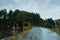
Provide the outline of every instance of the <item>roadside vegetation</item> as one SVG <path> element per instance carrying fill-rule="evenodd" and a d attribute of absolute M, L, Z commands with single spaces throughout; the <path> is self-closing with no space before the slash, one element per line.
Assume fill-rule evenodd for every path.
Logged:
<path fill-rule="evenodd" d="M 50 30 L 54 32 L 55 32 L 60 35 L 60 28 L 47 28 Z"/>
<path fill-rule="evenodd" d="M 32 28 L 29 28 L 24 31 L 18 34 L 11 36 L 10 36 L 5 40 L 17 40 L 21 38 L 27 34 L 30 30 Z"/>
<path fill-rule="evenodd" d="M 17 9 L 15 11 L 11 10 L 10 10 L 8 13 L 6 9 L 2 9 L 1 11 L 0 9 L 0 38 L 4 38 L 5 37 L 13 35 L 11 33 L 13 27 L 15 26 L 15 28 L 18 24 L 19 31 L 18 29 L 19 32 L 23 32 L 23 24 L 24 22 L 28 22 L 32 25 L 30 26 L 40 26 L 48 28 L 55 28 L 55 20 L 51 19 L 53 18 L 48 18 L 44 20 L 43 17 L 42 19 L 39 13 L 28 12 L 26 11 L 21 11 Z M 59 22 L 56 23 L 59 24 L 60 23 L 60 19 Z M 26 29 L 27 29 L 27 28 L 26 27 Z"/>

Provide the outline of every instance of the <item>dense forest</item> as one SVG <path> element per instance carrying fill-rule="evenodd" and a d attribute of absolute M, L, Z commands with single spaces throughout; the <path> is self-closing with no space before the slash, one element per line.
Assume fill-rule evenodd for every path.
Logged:
<path fill-rule="evenodd" d="M 53 19 L 51 18 L 45 19 L 45 20 L 41 18 L 42 17 L 38 14 L 40 13 L 35 13 L 31 12 L 21 11 L 17 9 L 14 11 L 10 10 L 8 13 L 6 9 L 3 10 L 0 10 L 0 31 L 2 31 L 2 32 L 7 30 L 10 29 L 13 25 L 14 24 L 19 24 L 19 26 L 22 26 L 23 22 L 28 21 L 33 25 L 31 26 L 41 26 L 51 28 L 55 27 L 55 24 Z"/>
<path fill-rule="evenodd" d="M 22 27 L 23 29 L 22 25 L 23 26 L 22 24 L 25 22 L 30 22 L 32 26 L 38 26 L 50 28 L 55 28 L 55 23 L 53 19 L 51 18 L 45 19 L 45 20 L 41 18 L 40 14 L 38 13 L 29 12 L 25 11 L 21 11 L 17 9 L 15 11 L 11 10 L 10 10 L 8 13 L 6 9 L 2 9 L 1 11 L 0 9 L 0 32 L 4 33 L 8 31 L 10 31 L 11 27 L 12 29 L 13 24 L 18 24 L 22 32 Z"/>

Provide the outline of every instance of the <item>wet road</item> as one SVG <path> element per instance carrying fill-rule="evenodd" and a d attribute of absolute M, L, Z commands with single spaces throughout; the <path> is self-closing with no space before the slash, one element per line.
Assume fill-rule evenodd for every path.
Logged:
<path fill-rule="evenodd" d="M 33 27 L 28 34 L 23 37 L 24 38 L 18 39 L 21 40 L 60 40 L 60 36 L 56 34 L 56 33 L 49 30 L 45 28 L 37 27 Z"/>

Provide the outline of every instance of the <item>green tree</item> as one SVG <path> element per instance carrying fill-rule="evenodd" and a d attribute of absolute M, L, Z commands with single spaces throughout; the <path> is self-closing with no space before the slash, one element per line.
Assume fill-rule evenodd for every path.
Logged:
<path fill-rule="evenodd" d="M 4 10 L 0 10 L 0 15 L 1 13 L 2 19 L 0 21 L 0 29 L 1 31 L 5 31 L 8 30 L 7 24 L 8 26 L 6 18 L 7 12 L 5 8 Z"/>
<path fill-rule="evenodd" d="M 11 28 L 12 27 L 14 22 L 13 15 L 13 11 L 11 9 L 7 15 L 8 15 L 8 21 L 7 19 L 8 23 L 9 27 L 10 25 L 10 30 Z"/>
<path fill-rule="evenodd" d="M 55 24 L 53 19 L 51 18 L 49 18 L 45 20 L 45 24 L 46 26 L 51 28 L 55 27 Z"/>

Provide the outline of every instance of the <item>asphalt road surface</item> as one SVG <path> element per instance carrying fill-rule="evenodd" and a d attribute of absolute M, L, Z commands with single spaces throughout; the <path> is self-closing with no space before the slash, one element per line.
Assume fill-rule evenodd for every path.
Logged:
<path fill-rule="evenodd" d="M 60 40 L 60 35 L 56 34 L 56 33 L 51 31 L 46 28 L 36 27 L 32 27 L 32 28 L 29 33 L 22 38 L 19 38 L 19 40 Z"/>

